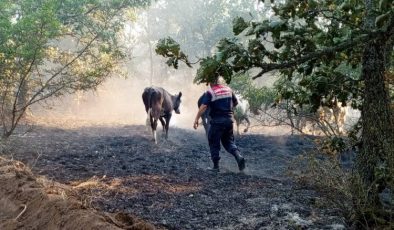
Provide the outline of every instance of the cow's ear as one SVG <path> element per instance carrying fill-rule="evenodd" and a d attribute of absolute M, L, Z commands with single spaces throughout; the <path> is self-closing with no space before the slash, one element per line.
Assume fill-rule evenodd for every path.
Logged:
<path fill-rule="evenodd" d="M 181 98 L 182 94 L 182 92 L 179 92 L 178 98 Z"/>

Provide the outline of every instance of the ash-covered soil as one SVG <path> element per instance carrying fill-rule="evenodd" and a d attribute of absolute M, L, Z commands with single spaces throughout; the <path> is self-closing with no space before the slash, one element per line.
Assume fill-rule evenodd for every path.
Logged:
<path fill-rule="evenodd" d="M 129 213 L 153 223 L 156 227 L 170 229 L 344 229 L 344 221 L 334 208 L 322 208 L 319 204 L 323 198 L 314 190 L 296 184 L 286 174 L 288 163 L 299 155 L 313 147 L 311 142 L 299 136 L 274 136 L 247 134 L 236 138 L 236 142 L 247 161 L 246 172 L 240 173 L 232 156 L 224 151 L 221 152 L 220 173 L 212 172 L 208 169 L 211 165 L 206 137 L 202 131 L 194 131 L 170 127 L 169 140 L 159 139 L 157 146 L 152 142 L 150 133 L 145 126 L 132 125 L 120 126 L 113 125 L 66 129 L 43 127 L 36 127 L 27 133 L 21 131 L 10 139 L 5 157 L 22 161 L 32 169 L 33 173 L 44 176 L 48 179 L 71 186 L 78 194 L 83 204 L 101 211 L 116 213 Z"/>

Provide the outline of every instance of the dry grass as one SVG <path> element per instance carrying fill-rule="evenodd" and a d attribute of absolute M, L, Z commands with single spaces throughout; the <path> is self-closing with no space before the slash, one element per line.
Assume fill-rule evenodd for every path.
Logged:
<path fill-rule="evenodd" d="M 340 162 L 333 156 L 322 156 L 314 152 L 309 152 L 297 158 L 293 162 L 289 172 L 292 177 L 301 184 L 315 188 L 326 198 L 322 204 L 338 209 L 344 217 L 348 217 L 350 215 L 352 208 L 352 201 L 353 197 L 351 189 L 351 180 L 352 176 L 350 172 L 345 172 L 341 167 Z"/>

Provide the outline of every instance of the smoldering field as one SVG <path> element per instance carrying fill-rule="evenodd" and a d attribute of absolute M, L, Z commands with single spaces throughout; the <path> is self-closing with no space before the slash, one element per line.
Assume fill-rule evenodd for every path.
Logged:
<path fill-rule="evenodd" d="M 249 133 L 236 137 L 236 142 L 247 161 L 247 167 L 244 173 L 239 173 L 234 159 L 227 152 L 221 151 L 220 174 L 212 173 L 208 169 L 211 164 L 206 137 L 201 126 L 196 132 L 192 127 L 197 110 L 197 100 L 207 87 L 192 84 L 196 70 L 181 66 L 177 72 L 166 66 L 164 60 L 152 54 L 151 42 L 170 33 L 192 36 L 187 39 L 191 44 L 205 34 L 204 30 L 200 31 L 199 12 L 209 12 L 207 8 L 197 9 L 183 6 L 197 6 L 199 2 L 204 6 L 205 1 L 195 2 L 176 2 L 179 11 L 176 15 L 171 7 L 163 9 L 153 7 L 139 26 L 141 30 L 135 44 L 130 44 L 133 53 L 122 70 L 128 78 L 114 75 L 95 90 L 62 96 L 33 106 L 3 148 L 3 155 L 8 159 L 20 160 L 31 169 L 33 173 L 50 181 L 62 183 L 72 188 L 84 207 L 106 212 L 133 214 L 152 223 L 157 227 L 168 229 L 340 229 L 346 224 L 335 207 L 322 206 L 324 198 L 311 188 L 297 184 L 287 174 L 287 167 L 296 157 L 314 148 L 313 143 L 301 136 L 290 136 L 290 130 L 285 127 L 262 127 L 253 122 Z M 144 88 L 152 85 L 164 87 L 172 94 L 182 93 L 181 115 L 174 114 L 171 120 L 168 141 L 160 136 L 158 145 L 153 144 L 151 133 L 145 126 L 146 114 L 141 96 Z M 207 56 L 218 40 L 228 32 L 216 34 L 192 49 L 195 56 Z M 172 19 L 174 25 L 163 26 L 168 20 L 169 15 L 177 18 Z M 217 9 L 211 9 L 213 16 L 217 15 Z M 185 19 L 198 23 L 185 24 Z M 211 21 L 212 17 L 208 16 L 207 21 Z M 247 7 L 247 16 L 251 13 Z M 185 29 L 181 34 L 179 28 Z M 203 21 L 203 25 L 211 25 Z"/>
<path fill-rule="evenodd" d="M 157 145 L 153 144 L 150 133 L 145 126 L 146 114 L 142 103 L 141 94 L 144 87 L 148 85 L 146 80 L 129 79 L 112 79 L 94 92 L 87 92 L 75 101 L 75 95 L 52 102 L 53 109 L 48 110 L 32 110 L 30 118 L 31 126 L 21 126 L 10 140 L 5 156 L 24 162 L 35 174 L 71 187 L 77 193 L 80 200 L 86 207 L 106 212 L 133 214 L 152 223 L 158 228 L 171 229 L 292 229 L 300 228 L 331 229 L 335 227 L 344 228 L 344 222 L 335 207 L 321 207 L 322 197 L 312 189 L 295 183 L 287 175 L 289 163 L 299 155 L 313 148 L 313 143 L 300 136 L 287 136 L 288 130 L 278 132 L 278 128 L 252 128 L 251 132 L 235 138 L 236 142 L 247 160 L 247 168 L 244 173 L 239 173 L 234 159 L 222 150 L 221 172 L 217 174 L 208 171 L 211 164 L 207 142 L 201 126 L 198 131 L 190 130 L 197 108 L 196 101 L 204 89 L 204 86 L 194 86 L 190 84 L 175 84 L 170 80 L 161 84 L 172 93 L 183 92 L 181 115 L 174 115 L 170 125 L 169 140 L 160 137 Z M 275 135 L 269 135 L 270 131 L 276 131 Z"/>

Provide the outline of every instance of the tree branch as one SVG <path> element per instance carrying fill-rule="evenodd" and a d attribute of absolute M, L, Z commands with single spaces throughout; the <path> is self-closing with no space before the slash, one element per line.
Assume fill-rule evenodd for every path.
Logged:
<path fill-rule="evenodd" d="M 98 37 L 98 33 L 78 54 L 78 55 L 71 60 L 71 61 L 66 64 L 51 76 L 45 83 L 42 88 L 35 93 L 31 98 L 27 104 L 29 104 L 30 105 L 32 101 L 35 101 L 35 98 L 39 96 L 38 95 L 42 93 L 48 84 L 50 82 L 56 77 L 60 74 L 73 63 L 81 57 L 85 52 L 92 44 Z"/>
<path fill-rule="evenodd" d="M 373 37 L 377 33 L 372 33 L 368 35 L 362 35 L 359 37 L 355 39 L 346 41 L 341 44 L 337 46 L 332 47 L 328 47 L 324 49 L 311 53 L 304 55 L 297 59 L 286 62 L 280 63 L 262 63 L 259 65 L 255 67 L 257 67 L 262 69 L 258 74 L 252 77 L 252 79 L 256 79 L 260 77 L 265 73 L 275 70 L 290 68 L 306 62 L 312 60 L 320 59 L 329 54 L 330 54 L 352 48 L 357 44 L 364 41 L 367 41 Z"/>

